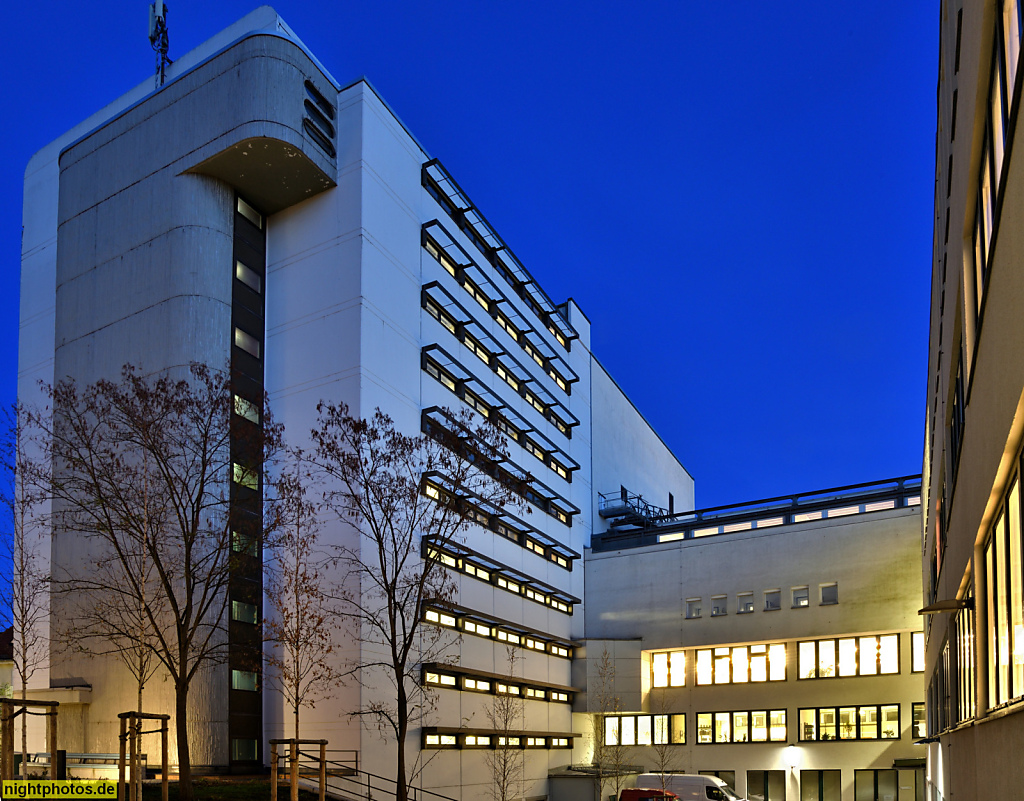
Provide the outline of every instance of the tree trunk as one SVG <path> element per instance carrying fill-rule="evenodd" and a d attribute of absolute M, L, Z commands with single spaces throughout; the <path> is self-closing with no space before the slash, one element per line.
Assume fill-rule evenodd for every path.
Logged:
<path fill-rule="evenodd" d="M 404 683 L 404 673 L 396 670 L 398 679 L 397 716 L 398 725 L 397 730 L 397 763 L 395 797 L 395 801 L 408 801 L 408 790 L 406 774 L 406 736 L 408 728 L 408 703 Z"/>
<path fill-rule="evenodd" d="M 22 707 L 21 721 L 22 725 L 21 765 L 20 767 L 23 778 L 28 780 L 27 753 L 27 724 L 28 718 L 27 711 L 27 707 Z M 27 700 L 27 693 L 26 684 L 23 680 L 21 690 L 21 701 Z"/>
<path fill-rule="evenodd" d="M 179 801 L 193 801 L 193 793 L 187 725 L 187 704 L 188 686 L 179 684 L 175 688 L 176 700 L 175 720 L 179 768 Z"/>
<path fill-rule="evenodd" d="M 294 705 L 294 739 L 299 740 L 299 704 L 296 702 Z"/>

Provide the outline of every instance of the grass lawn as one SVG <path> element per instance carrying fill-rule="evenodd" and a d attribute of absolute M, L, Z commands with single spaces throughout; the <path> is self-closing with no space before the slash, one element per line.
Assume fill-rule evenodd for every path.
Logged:
<path fill-rule="evenodd" d="M 270 792 L 269 777 L 215 779 L 197 778 L 193 780 L 196 801 L 269 801 Z M 158 782 L 145 784 L 143 788 L 143 801 L 161 801 L 161 786 Z M 175 801 L 179 798 L 177 781 L 170 781 L 169 786 L 169 800 Z M 319 796 L 300 789 L 299 795 L 300 801 L 317 801 Z M 282 784 L 279 788 L 279 801 L 286 801 L 290 798 L 288 784 Z"/>

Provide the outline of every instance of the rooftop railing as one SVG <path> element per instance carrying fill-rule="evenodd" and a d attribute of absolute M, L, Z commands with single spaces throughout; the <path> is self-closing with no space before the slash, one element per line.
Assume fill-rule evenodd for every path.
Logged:
<path fill-rule="evenodd" d="M 650 545 L 818 521 L 919 505 L 921 501 L 921 475 L 912 475 L 881 481 L 843 486 L 810 492 L 672 514 L 656 514 L 658 508 L 644 501 L 641 496 L 626 492 L 599 494 L 599 515 L 612 521 L 608 531 L 593 535 L 591 547 L 596 552 Z"/>

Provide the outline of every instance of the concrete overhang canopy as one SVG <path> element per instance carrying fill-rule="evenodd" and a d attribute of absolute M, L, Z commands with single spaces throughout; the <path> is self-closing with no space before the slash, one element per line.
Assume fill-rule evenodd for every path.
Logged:
<path fill-rule="evenodd" d="M 234 186 L 238 193 L 262 213 L 270 215 L 336 186 L 335 181 L 301 150 L 293 145 L 273 137 L 254 137 L 241 140 L 210 157 L 185 172 L 213 177 Z"/>

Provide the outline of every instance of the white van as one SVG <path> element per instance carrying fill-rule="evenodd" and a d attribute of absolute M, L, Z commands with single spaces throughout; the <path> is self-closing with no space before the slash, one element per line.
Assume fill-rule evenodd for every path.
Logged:
<path fill-rule="evenodd" d="M 664 776 L 664 788 L 678 795 L 680 801 L 744 801 L 720 779 L 714 776 L 687 774 L 674 774 L 646 773 L 639 776 L 636 783 L 637 788 L 662 789 L 662 780 Z"/>

